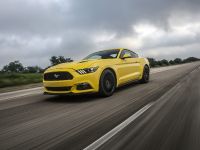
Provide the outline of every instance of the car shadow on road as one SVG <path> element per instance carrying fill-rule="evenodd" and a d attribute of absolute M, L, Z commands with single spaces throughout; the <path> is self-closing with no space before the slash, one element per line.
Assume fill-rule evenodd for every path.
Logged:
<path fill-rule="evenodd" d="M 98 94 L 83 94 L 81 95 L 68 95 L 52 96 L 50 97 L 45 99 L 45 101 L 55 103 L 77 103 L 88 102 L 93 100 L 97 100 L 101 98 L 101 97 L 98 96 Z"/>
<path fill-rule="evenodd" d="M 96 94 L 89 94 L 73 95 L 65 95 L 55 96 L 51 96 L 45 99 L 45 101 L 55 103 L 82 103 L 92 101 L 96 100 L 94 101 L 100 100 L 105 98 L 110 99 L 107 97 L 103 97 L 99 96 L 96 92 Z M 123 92 L 123 91 L 137 86 L 140 85 L 138 81 L 134 81 L 134 82 L 129 83 L 125 85 L 121 86 L 118 88 L 116 90 L 114 94 L 119 92 Z M 112 97 L 113 96 L 109 97 L 112 98 Z"/>
<path fill-rule="evenodd" d="M 130 82 L 121 86 L 117 88 L 115 92 L 118 92 L 126 90 L 130 88 L 131 88 L 135 87 L 139 85 L 139 82 L 137 81 L 132 81 L 134 82 Z"/>

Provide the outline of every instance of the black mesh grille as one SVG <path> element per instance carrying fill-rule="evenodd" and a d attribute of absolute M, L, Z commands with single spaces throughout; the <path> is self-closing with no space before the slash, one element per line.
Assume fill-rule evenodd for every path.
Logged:
<path fill-rule="evenodd" d="M 70 91 L 71 90 L 71 86 L 67 86 L 69 87 L 47 87 L 45 88 L 49 91 Z"/>
<path fill-rule="evenodd" d="M 44 76 L 44 80 L 46 81 L 50 81 L 65 80 L 72 80 L 73 78 L 73 76 L 68 72 L 51 72 L 49 73 L 45 73 Z"/>

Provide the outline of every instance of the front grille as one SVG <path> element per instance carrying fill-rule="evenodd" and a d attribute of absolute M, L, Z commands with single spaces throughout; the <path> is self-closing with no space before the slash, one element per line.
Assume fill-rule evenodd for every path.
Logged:
<path fill-rule="evenodd" d="M 49 73 L 45 73 L 44 76 L 44 80 L 46 81 L 50 81 L 65 80 L 72 80 L 73 78 L 73 76 L 68 72 L 51 72 Z"/>
<path fill-rule="evenodd" d="M 44 87 L 49 91 L 70 91 L 71 90 L 71 86 L 66 86 L 68 87 Z"/>

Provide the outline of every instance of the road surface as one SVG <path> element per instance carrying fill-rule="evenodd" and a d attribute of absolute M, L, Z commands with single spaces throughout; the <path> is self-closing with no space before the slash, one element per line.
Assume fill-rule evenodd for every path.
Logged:
<path fill-rule="evenodd" d="M 200 62 L 152 70 L 150 82 L 147 84 L 141 84 L 135 83 L 119 88 L 112 97 L 104 98 L 100 98 L 95 95 L 69 96 L 63 97 L 42 95 L 41 88 L 38 88 L 0 94 L 0 149 L 15 149 L 19 150 L 28 149 L 89 149 L 123 149 L 146 150 L 199 150 L 200 146 Z"/>

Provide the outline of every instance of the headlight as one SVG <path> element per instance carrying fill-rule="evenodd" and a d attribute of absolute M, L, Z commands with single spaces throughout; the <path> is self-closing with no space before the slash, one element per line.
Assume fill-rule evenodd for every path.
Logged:
<path fill-rule="evenodd" d="M 98 67 L 93 67 L 87 68 L 76 70 L 76 72 L 78 72 L 80 74 L 85 74 L 92 73 L 96 71 L 98 71 L 96 70 L 100 67 L 96 66 Z"/>

